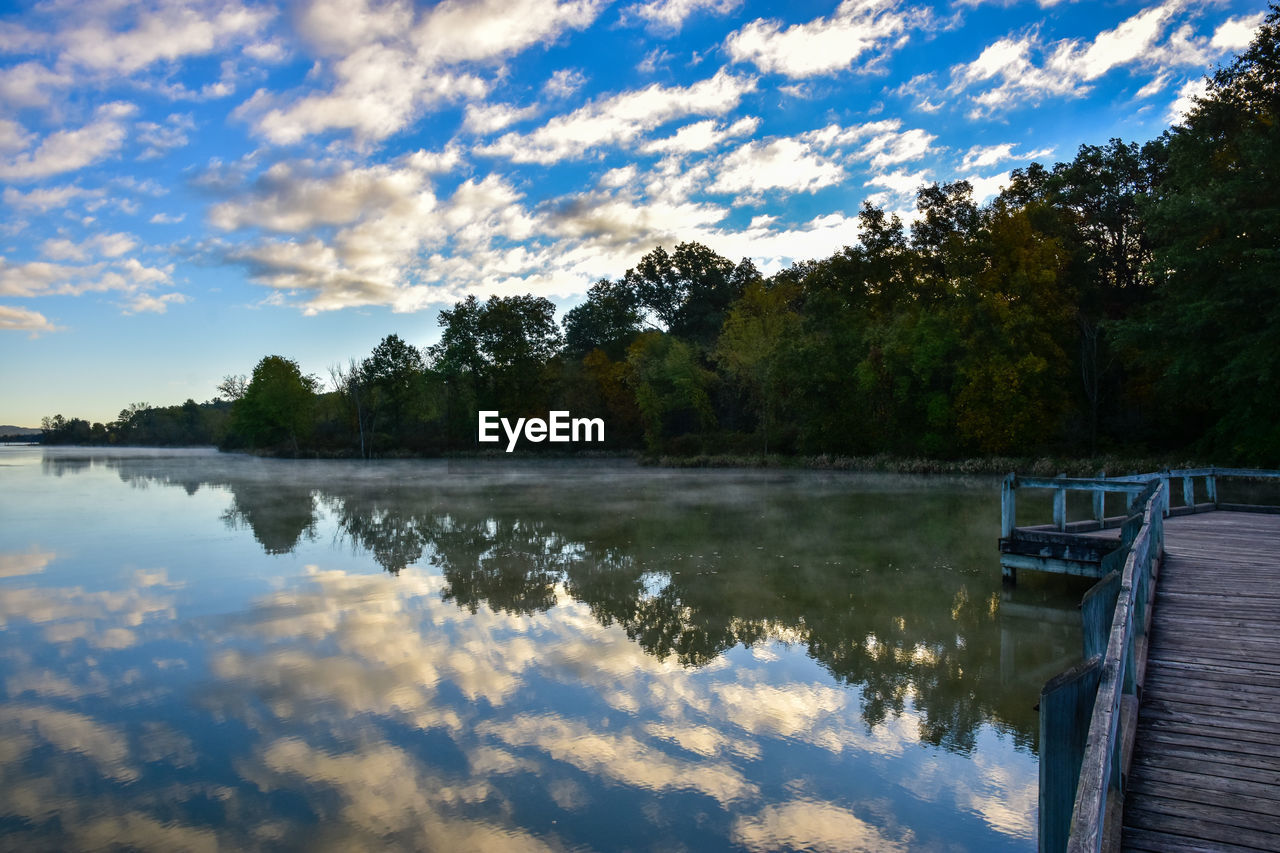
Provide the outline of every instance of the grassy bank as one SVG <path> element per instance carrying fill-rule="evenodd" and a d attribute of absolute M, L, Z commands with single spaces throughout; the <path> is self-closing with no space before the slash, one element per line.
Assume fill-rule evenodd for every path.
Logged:
<path fill-rule="evenodd" d="M 1073 477 L 1091 477 L 1103 472 L 1112 475 L 1149 472 L 1207 464 L 1184 458 L 1132 457 L 1109 456 L 1086 458 L 1060 457 L 984 457 L 950 460 L 882 455 L 849 457 L 824 455 L 805 456 L 701 454 L 690 456 L 660 456 L 643 458 L 643 464 L 681 468 L 724 468 L 728 467 L 787 468 L 903 473 L 975 475 L 979 474 L 1003 475 L 1013 471 L 1023 475 L 1054 476 L 1064 473 Z"/>

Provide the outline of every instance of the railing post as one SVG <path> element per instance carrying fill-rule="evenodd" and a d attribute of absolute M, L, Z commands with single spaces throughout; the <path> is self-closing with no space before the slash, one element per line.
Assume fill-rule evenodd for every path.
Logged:
<path fill-rule="evenodd" d="M 1060 487 L 1055 489 L 1053 510 L 1054 516 L 1054 523 L 1059 531 L 1064 531 L 1066 523 L 1066 492 L 1065 488 Z M 1059 479 L 1066 479 L 1066 474 L 1061 472 L 1058 476 Z"/>
<path fill-rule="evenodd" d="M 1016 524 L 1016 474 L 1011 472 L 1007 475 L 1002 484 L 1001 499 L 1001 537 L 1006 539 L 1011 537 Z"/>
<path fill-rule="evenodd" d="M 1211 473 L 1205 476 L 1205 488 L 1207 496 L 1207 500 L 1217 506 L 1216 475 Z M 1211 468 L 1211 472 L 1217 469 Z"/>
<path fill-rule="evenodd" d="M 1183 492 L 1184 502 L 1189 508 L 1195 506 L 1193 477 L 1189 475 L 1182 477 L 1183 483 Z"/>
<path fill-rule="evenodd" d="M 1039 711 L 1041 732 L 1039 806 L 1039 850 L 1043 853 L 1059 853 L 1067 848 L 1075 798 L 1093 709 L 1102 672 L 1102 657 L 1095 657 L 1048 681 L 1041 693 Z"/>
<path fill-rule="evenodd" d="M 1093 492 L 1093 506 L 1094 518 L 1101 525 L 1105 518 L 1105 491 L 1098 489 Z M 1106 475 L 1105 470 L 1100 470 L 1097 474 L 1097 479 L 1105 479 Z"/>
<path fill-rule="evenodd" d="M 1169 513 L 1169 502 L 1168 497 L 1170 485 L 1170 477 L 1168 469 L 1164 469 L 1160 474 L 1159 477 L 1166 490 L 1166 500 L 1163 513 L 1166 518 Z"/>

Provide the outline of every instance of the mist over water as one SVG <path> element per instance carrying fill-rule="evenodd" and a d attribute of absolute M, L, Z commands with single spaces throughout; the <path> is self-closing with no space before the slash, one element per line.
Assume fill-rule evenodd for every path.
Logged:
<path fill-rule="evenodd" d="M 87 848 L 119 844 L 151 849 L 364 848 L 475 850 L 1034 850 L 1038 689 L 1078 656 L 1077 587 L 1060 579 L 1031 579 L 1002 592 L 998 562 L 998 480 L 808 472 L 643 469 L 625 461 L 283 461 L 192 451 L 57 451 L 0 447 L 0 840 L 6 849 Z"/>

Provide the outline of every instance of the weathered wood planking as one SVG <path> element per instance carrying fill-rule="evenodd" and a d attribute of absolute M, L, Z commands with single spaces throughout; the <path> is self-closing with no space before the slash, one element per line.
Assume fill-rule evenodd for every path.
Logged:
<path fill-rule="evenodd" d="M 1158 584 L 1134 754 L 1127 779 L 1122 848 L 1135 851 L 1280 850 L 1280 516 L 1251 513 L 1215 512 L 1166 519 L 1165 556 Z"/>

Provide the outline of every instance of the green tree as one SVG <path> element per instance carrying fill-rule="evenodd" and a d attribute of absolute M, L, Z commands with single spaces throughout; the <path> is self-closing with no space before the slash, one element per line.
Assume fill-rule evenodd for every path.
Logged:
<path fill-rule="evenodd" d="M 1159 386 L 1185 423 L 1199 409 L 1209 429 L 1208 450 L 1248 464 L 1280 464 L 1280 295 L 1280 7 L 1273 5 L 1250 47 L 1228 66 L 1217 71 L 1183 123 L 1166 133 L 1153 154 L 1166 163 L 1146 212 L 1154 260 L 1150 268 L 1160 290 L 1149 311 L 1126 329 L 1129 342 L 1148 353 L 1148 364 L 1161 377 Z"/>
<path fill-rule="evenodd" d="M 636 293 L 642 306 L 669 332 L 684 339 L 710 348 L 717 338 L 730 305 L 750 282 L 759 278 L 759 273 L 746 258 L 737 265 L 699 243 L 680 243 L 670 255 L 660 246 L 645 255 L 624 277 L 624 283 Z"/>
<path fill-rule="evenodd" d="M 604 277 L 590 288 L 585 301 L 568 312 L 565 318 L 565 354 L 579 360 L 596 348 L 600 348 L 613 360 L 625 357 L 626 348 L 641 330 L 641 309 L 639 297 L 635 290 L 620 282 L 614 282 Z"/>
<path fill-rule="evenodd" d="M 405 444 L 420 443 L 419 433 L 424 422 L 433 416 L 429 403 L 426 365 L 421 352 L 393 333 L 385 337 L 362 363 L 357 377 L 366 389 L 366 404 L 370 412 L 373 434 L 381 427 L 389 439 Z"/>
<path fill-rule="evenodd" d="M 555 305 L 543 297 L 525 295 L 508 297 L 493 296 L 481 304 L 473 295 L 440 313 L 441 341 L 429 349 L 432 365 L 444 381 L 450 434 L 455 438 L 474 435 L 478 409 L 497 409 L 520 417 L 546 411 L 550 394 L 546 371 L 563 343 L 554 317 Z"/>
<path fill-rule="evenodd" d="M 963 335 L 962 356 L 957 369 L 956 424 L 966 445 L 986 454 L 1008 454 L 1032 449 L 1057 437 L 1064 413 L 1069 360 L 1063 343 L 1074 339 L 1073 304 L 1061 281 L 1066 258 L 1058 240 L 1035 231 L 1028 212 L 998 202 L 988 211 L 987 240 L 983 252 L 987 261 L 971 283 L 955 312 Z"/>
<path fill-rule="evenodd" d="M 748 389 L 756 403 L 763 440 L 763 453 L 769 453 L 769 441 L 779 401 L 785 360 L 797 343 L 801 328 L 801 318 L 793 306 L 799 289 L 785 281 L 770 287 L 760 280 L 748 285 L 742 297 L 732 305 L 715 350 L 715 359 L 722 369 Z"/>
<path fill-rule="evenodd" d="M 702 367 L 694 349 L 674 336 L 657 332 L 646 332 L 635 339 L 628 351 L 629 381 L 633 389 L 644 427 L 645 442 L 651 452 L 662 450 L 666 438 L 705 431 L 716 424 L 709 391 L 715 375 Z"/>
<path fill-rule="evenodd" d="M 244 394 L 232 407 L 232 429 L 249 447 L 260 448 L 287 445 L 296 453 L 299 449 L 299 442 L 307 437 L 312 429 L 317 378 L 303 374 L 297 362 L 281 356 L 273 355 L 263 358 L 255 367 Z"/>

